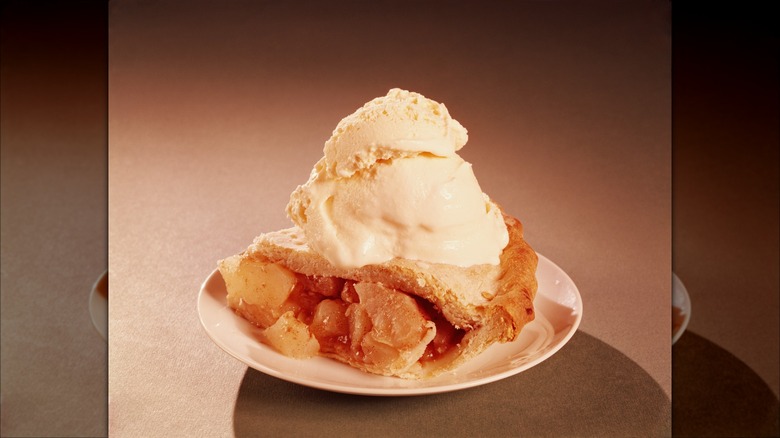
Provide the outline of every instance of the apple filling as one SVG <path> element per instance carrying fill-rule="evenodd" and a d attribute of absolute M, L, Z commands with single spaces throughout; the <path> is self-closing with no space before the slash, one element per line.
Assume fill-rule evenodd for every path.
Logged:
<path fill-rule="evenodd" d="M 244 318 L 263 329 L 262 341 L 288 356 L 298 358 L 308 358 L 319 354 L 353 364 L 359 364 L 373 372 L 388 374 L 387 370 L 393 370 L 392 375 L 412 366 L 430 364 L 456 350 L 465 333 L 448 322 L 431 302 L 378 283 L 358 282 L 332 277 L 308 276 L 293 272 L 279 264 L 243 259 L 236 256 L 224 260 L 219 267 L 226 284 L 228 305 Z"/>

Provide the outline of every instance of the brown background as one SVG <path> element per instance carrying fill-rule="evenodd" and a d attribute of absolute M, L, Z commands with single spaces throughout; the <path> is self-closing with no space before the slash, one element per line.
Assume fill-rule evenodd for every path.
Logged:
<path fill-rule="evenodd" d="M 778 119 L 778 49 L 777 26 L 768 8 L 701 7 L 675 8 L 674 54 L 673 203 L 673 266 L 690 293 L 693 309 L 688 330 L 674 346 L 673 365 L 674 433 L 680 436 L 776 436 L 780 433 L 778 399 L 780 376 L 780 311 L 779 208 L 780 192 Z"/>
<path fill-rule="evenodd" d="M 0 277 L 0 342 L 0 436 L 99 436 L 107 434 L 107 344 L 92 325 L 87 304 L 91 287 L 107 266 L 107 107 L 106 46 L 107 32 L 103 18 L 106 10 L 96 3 L 75 2 L 65 5 L 37 2 L 3 2 L 2 9 L 0 123 L 2 205 L 0 209 L 2 273 Z"/>
<path fill-rule="evenodd" d="M 777 395 L 780 385 L 778 332 L 780 276 L 778 209 L 780 177 L 778 171 L 780 138 L 778 134 L 778 89 L 777 36 L 768 20 L 750 21 L 757 16 L 717 7 L 714 11 L 680 11 L 681 19 L 688 19 L 689 26 L 681 28 L 675 35 L 673 208 L 674 216 L 674 269 L 686 285 L 694 305 L 689 329 L 713 341 L 752 366 Z"/>

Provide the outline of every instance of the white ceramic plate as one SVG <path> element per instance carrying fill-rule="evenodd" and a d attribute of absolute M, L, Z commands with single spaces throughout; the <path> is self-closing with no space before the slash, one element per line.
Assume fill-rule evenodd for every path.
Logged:
<path fill-rule="evenodd" d="M 678 340 L 686 329 L 690 320 L 691 314 L 691 304 L 689 295 L 686 288 L 677 275 L 672 273 L 672 304 L 673 308 L 672 317 L 672 345 Z"/>
<path fill-rule="evenodd" d="M 93 325 L 104 340 L 107 340 L 108 314 L 108 273 L 106 270 L 96 281 L 92 288 L 89 299 L 89 311 Z"/>
<path fill-rule="evenodd" d="M 476 386 L 506 378 L 533 367 L 556 353 L 574 334 L 582 318 L 582 301 L 578 289 L 566 273 L 548 259 L 540 255 L 537 272 L 538 290 L 535 301 L 536 319 L 525 327 L 515 342 L 493 345 L 480 355 L 449 373 L 425 380 L 409 380 L 368 374 L 336 361 L 320 357 L 304 360 L 290 359 L 258 341 L 260 330 L 235 314 L 225 303 L 226 292 L 224 282 L 219 272 L 215 270 L 202 285 L 198 300 L 198 311 L 201 323 L 212 340 L 226 352 L 256 370 L 278 378 L 299 384 L 330 391 L 355 394 L 387 396 L 416 395 L 448 392 Z"/>

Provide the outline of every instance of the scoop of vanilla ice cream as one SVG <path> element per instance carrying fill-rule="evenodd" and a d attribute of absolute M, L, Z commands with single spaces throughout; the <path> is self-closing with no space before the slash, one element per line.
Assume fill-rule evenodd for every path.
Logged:
<path fill-rule="evenodd" d="M 310 247 L 339 267 L 356 267 L 388 261 L 396 257 L 427 262 L 465 266 L 499 263 L 499 255 L 508 242 L 508 233 L 500 210 L 482 191 L 471 168 L 456 152 L 464 146 L 468 138 L 465 128 L 450 116 L 445 106 L 416 93 L 393 88 L 386 96 L 374 99 L 340 122 L 325 145 L 323 158 L 315 165 L 308 182 L 295 190 L 287 207 L 288 217 L 303 230 Z"/>
<path fill-rule="evenodd" d="M 395 88 L 390 90 L 386 96 L 375 98 L 353 113 L 340 121 L 329 140 L 325 143 L 324 152 L 329 171 L 341 177 L 348 177 L 361 170 L 372 167 L 378 161 L 427 153 L 442 157 L 451 157 L 466 144 L 468 137 L 466 129 L 458 122 L 451 118 L 446 107 L 417 93 L 407 91 Z"/>

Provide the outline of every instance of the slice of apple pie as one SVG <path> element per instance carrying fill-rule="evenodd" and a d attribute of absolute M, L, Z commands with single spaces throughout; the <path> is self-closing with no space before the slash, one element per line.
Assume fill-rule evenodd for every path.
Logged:
<path fill-rule="evenodd" d="M 219 269 L 227 285 L 229 306 L 240 315 L 264 330 L 265 342 L 288 356 L 303 358 L 320 355 L 332 358 L 371 373 L 408 378 L 429 377 L 451 369 L 481 352 L 493 343 L 513 341 L 524 325 L 534 319 L 533 301 L 536 293 L 536 276 L 537 256 L 524 239 L 521 222 L 511 217 L 503 216 L 511 239 L 501 254 L 499 265 L 482 264 L 465 268 L 456 266 L 399 259 L 358 268 L 338 268 L 309 248 L 301 230 L 296 227 L 262 235 L 243 253 L 220 261 Z"/>

